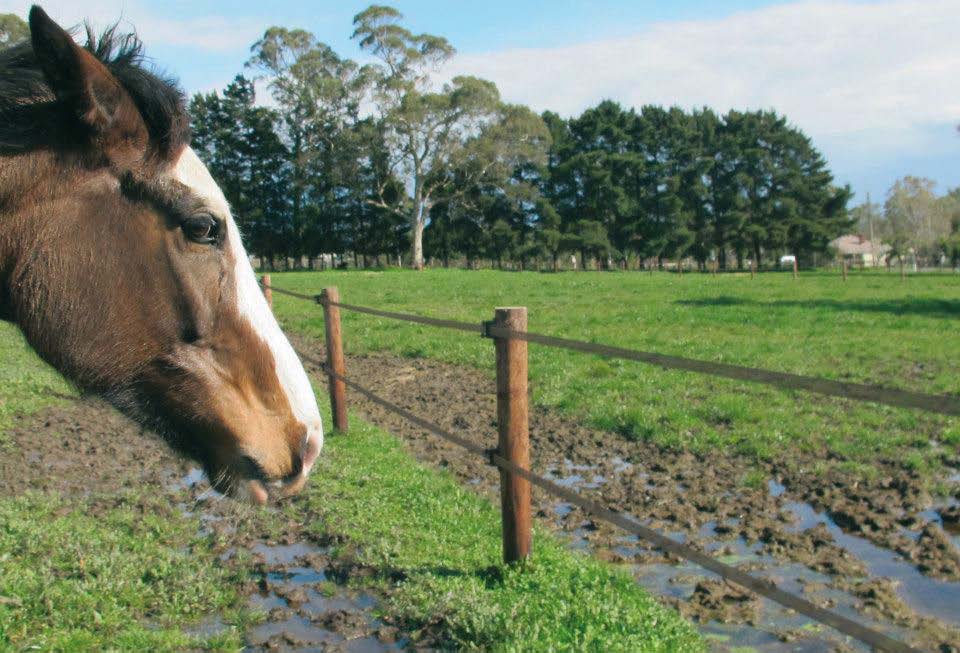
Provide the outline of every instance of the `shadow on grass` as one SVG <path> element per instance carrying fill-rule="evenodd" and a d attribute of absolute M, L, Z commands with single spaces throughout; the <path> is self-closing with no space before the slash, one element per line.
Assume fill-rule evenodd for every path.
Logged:
<path fill-rule="evenodd" d="M 373 577 L 393 583 L 402 582 L 411 576 L 428 575 L 440 578 L 455 577 L 475 577 L 481 580 L 488 589 L 496 588 L 504 582 L 504 569 L 500 566 L 490 566 L 469 570 L 440 565 L 432 565 L 408 567 L 370 566 L 347 560 L 333 566 L 328 571 L 328 576 L 339 584 L 347 584 L 351 578 L 360 577 Z"/>
<path fill-rule="evenodd" d="M 691 300 L 677 300 L 678 305 L 697 307 L 701 308 L 747 306 L 766 308 L 788 308 L 825 309 L 840 312 L 863 312 L 886 313 L 894 315 L 916 315 L 939 318 L 960 318 L 960 301 L 926 298 L 915 298 L 880 300 L 842 300 L 826 299 L 761 301 L 750 299 L 726 296 Z"/>

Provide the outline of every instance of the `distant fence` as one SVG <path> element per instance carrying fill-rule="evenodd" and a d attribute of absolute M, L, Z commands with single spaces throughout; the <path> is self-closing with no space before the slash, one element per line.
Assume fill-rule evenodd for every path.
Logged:
<path fill-rule="evenodd" d="M 348 387 L 426 431 L 451 442 L 482 458 L 500 470 L 504 561 L 510 563 L 524 559 L 531 553 L 531 484 L 645 540 L 657 548 L 708 569 L 719 576 L 884 652 L 916 652 L 910 646 L 780 589 L 770 581 L 754 577 L 707 554 L 665 536 L 630 517 L 611 510 L 529 470 L 527 366 L 527 343 L 652 364 L 662 367 L 763 384 L 786 390 L 797 390 L 960 417 L 960 397 L 922 393 L 785 373 L 628 349 L 527 332 L 527 308 L 497 308 L 492 321 L 477 323 L 448 320 L 383 310 L 341 302 L 336 288 L 327 288 L 319 295 L 308 295 L 271 286 L 269 275 L 264 276 L 261 283 L 268 298 L 277 293 L 319 304 L 324 310 L 327 359 L 324 363 L 298 351 L 303 360 L 324 370 L 328 377 L 335 430 L 347 431 L 346 391 Z M 340 309 L 386 318 L 471 333 L 493 340 L 495 346 L 497 387 L 498 448 L 486 449 L 414 414 L 369 390 L 346 376 L 340 322 Z"/>

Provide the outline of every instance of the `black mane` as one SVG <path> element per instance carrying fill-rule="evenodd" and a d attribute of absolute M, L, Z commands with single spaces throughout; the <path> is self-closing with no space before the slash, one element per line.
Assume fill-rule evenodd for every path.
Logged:
<path fill-rule="evenodd" d="M 116 24 L 97 37 L 87 24 L 85 49 L 102 62 L 119 81 L 135 103 L 145 122 L 152 141 L 164 155 L 190 141 L 189 125 L 184 94 L 174 80 L 146 67 L 142 44 L 134 33 L 118 33 Z M 21 151 L 49 143 L 55 130 L 52 121 L 60 117 L 56 100 L 35 57 L 30 40 L 25 40 L 0 50 L 0 151 Z"/>

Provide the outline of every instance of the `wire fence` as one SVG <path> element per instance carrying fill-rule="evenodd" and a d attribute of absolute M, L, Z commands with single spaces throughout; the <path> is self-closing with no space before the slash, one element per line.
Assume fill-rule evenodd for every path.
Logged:
<path fill-rule="evenodd" d="M 331 380 L 341 383 L 382 407 L 426 431 L 453 443 L 478 456 L 507 474 L 520 478 L 606 522 L 621 528 L 665 552 L 698 565 L 727 580 L 858 640 L 878 650 L 899 653 L 917 651 L 906 644 L 848 618 L 780 589 L 772 582 L 752 576 L 701 551 L 676 541 L 642 524 L 635 519 L 606 507 L 533 472 L 503 455 L 503 439 L 499 449 L 486 449 L 406 410 L 350 379 L 327 364 L 299 351 L 301 359 L 323 370 Z M 263 289 L 320 304 L 324 307 L 327 320 L 334 319 L 339 323 L 339 313 L 331 314 L 329 309 L 343 309 L 375 316 L 479 334 L 503 342 L 513 340 L 653 364 L 663 367 L 764 384 L 787 390 L 801 390 L 858 401 L 865 401 L 949 415 L 960 415 L 960 398 L 948 395 L 934 395 L 737 366 L 627 349 L 510 329 L 492 322 L 470 323 L 387 311 L 339 302 L 336 294 L 329 300 L 326 295 L 308 295 L 269 286 L 267 281 Z M 331 344 L 328 338 L 327 349 L 330 356 Z M 332 346 L 342 347 L 338 339 Z"/>
<path fill-rule="evenodd" d="M 798 390 L 858 401 L 871 402 L 901 408 L 907 408 L 960 417 L 960 396 L 931 394 L 873 385 L 839 381 L 823 378 L 694 359 L 684 357 L 630 349 L 530 332 L 520 332 L 498 327 L 488 322 L 476 323 L 434 318 L 405 313 L 388 311 L 333 301 L 330 305 L 347 310 L 384 318 L 479 334 L 492 338 L 516 339 L 540 345 L 650 364 L 664 368 L 698 373 L 735 380 L 764 384 L 784 390 Z M 322 304 L 327 303 L 318 295 L 307 295 L 273 287 L 274 292 Z"/>

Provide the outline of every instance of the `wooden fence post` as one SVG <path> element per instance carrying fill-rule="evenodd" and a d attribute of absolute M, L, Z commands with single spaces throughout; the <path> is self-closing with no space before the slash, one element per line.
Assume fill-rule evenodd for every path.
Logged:
<path fill-rule="evenodd" d="M 261 282 L 263 293 L 268 305 L 272 311 L 273 305 L 273 298 L 271 286 L 271 277 L 268 273 L 261 276 Z"/>
<path fill-rule="evenodd" d="M 751 279 L 754 279 L 756 275 L 757 264 L 755 260 L 751 259 L 751 265 L 750 269 L 751 275 Z"/>
<path fill-rule="evenodd" d="M 793 262 L 793 278 L 796 279 L 798 278 L 798 263 L 796 257 L 794 257 Z"/>
<path fill-rule="evenodd" d="M 520 467 L 529 470 L 528 395 L 528 375 L 527 342 L 519 339 L 495 338 L 496 358 L 498 426 L 500 455 Z M 511 563 L 519 561 L 529 556 L 532 542 L 531 523 L 531 485 L 527 480 L 501 469 L 500 474 L 503 546 L 504 562 Z M 516 308 L 496 308 L 494 326 L 515 331 L 527 331 L 527 309 L 523 306 Z"/>
<path fill-rule="evenodd" d="M 323 288 L 320 298 L 324 313 L 327 359 L 327 367 L 335 374 L 345 378 L 345 367 L 339 307 L 331 304 L 338 304 L 340 300 L 338 291 L 336 287 Z M 348 428 L 345 383 L 328 372 L 328 381 L 332 415 L 335 429 L 341 432 L 346 432 Z"/>

